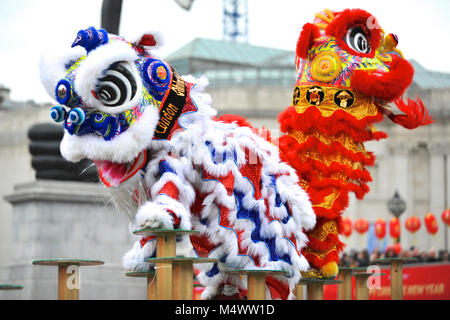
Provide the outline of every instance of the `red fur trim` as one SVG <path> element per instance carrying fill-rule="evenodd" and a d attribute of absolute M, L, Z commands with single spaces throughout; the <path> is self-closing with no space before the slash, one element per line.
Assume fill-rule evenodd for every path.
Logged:
<path fill-rule="evenodd" d="M 362 70 L 356 70 L 351 79 L 351 86 L 353 89 L 366 95 L 375 97 L 382 100 L 391 101 L 398 97 L 400 97 L 410 85 L 412 83 L 414 72 L 412 65 L 406 60 L 401 58 L 396 55 L 392 55 L 392 61 L 390 65 L 390 71 L 386 73 L 382 73 L 377 71 L 371 71 L 367 72 Z"/>
<path fill-rule="evenodd" d="M 158 193 L 161 194 L 165 194 L 169 196 L 171 198 L 177 200 L 179 199 L 179 191 L 177 187 L 173 182 L 170 181 L 166 183 Z"/>
<path fill-rule="evenodd" d="M 296 54 L 299 58 L 306 59 L 307 59 L 308 56 L 308 52 L 313 45 L 316 38 L 320 37 L 320 29 L 315 25 L 316 24 L 306 23 L 303 27 L 297 42 L 296 50 Z"/>
<path fill-rule="evenodd" d="M 290 290 L 288 285 L 271 276 L 267 276 L 266 279 L 266 284 L 269 289 L 271 296 L 272 299 L 278 299 L 287 300 L 290 293 Z"/>
<path fill-rule="evenodd" d="M 418 127 L 430 124 L 434 122 L 431 117 L 428 113 L 427 109 L 425 108 L 421 99 L 417 97 L 417 102 L 414 101 L 408 98 L 407 104 L 400 98 L 394 101 L 397 107 L 406 114 L 395 115 L 391 113 L 388 117 L 394 122 L 408 129 L 414 129 Z"/>
<path fill-rule="evenodd" d="M 280 149 L 282 144 L 289 144 L 291 148 L 295 147 L 295 152 L 307 152 L 311 150 L 316 150 L 320 153 L 324 155 L 333 155 L 340 154 L 354 162 L 360 162 L 366 165 L 373 165 L 375 158 L 374 154 L 369 152 L 369 157 L 367 157 L 361 152 L 354 152 L 344 147 L 340 141 L 335 141 L 328 145 L 323 143 L 317 138 L 312 136 L 307 138 L 306 142 L 300 143 L 292 136 L 282 136 L 279 141 Z M 295 141 L 290 140 L 289 142 L 284 141 L 290 138 Z"/>
<path fill-rule="evenodd" d="M 179 225 L 181 221 L 180 217 L 175 213 L 171 210 L 169 210 L 171 209 L 167 210 L 170 215 L 171 215 L 173 219 L 173 223 L 174 229 L 178 229 Z"/>
<path fill-rule="evenodd" d="M 225 114 L 216 119 L 219 121 L 227 123 L 231 123 L 236 122 L 239 126 L 244 127 L 248 127 L 254 129 L 255 129 L 244 117 L 237 115 L 227 114 Z"/>
<path fill-rule="evenodd" d="M 339 236 L 337 234 L 329 233 L 326 238 L 322 241 L 310 235 L 318 228 L 322 228 L 320 227 L 325 223 L 329 221 L 328 219 L 319 218 L 319 222 L 321 220 L 320 224 L 318 225 L 316 224 L 315 228 L 311 231 L 307 233 L 309 241 L 308 242 L 308 247 L 316 251 L 325 251 L 330 248 L 334 246 L 339 247 L 337 248 L 342 248 L 346 245 L 339 240 Z"/>
<path fill-rule="evenodd" d="M 144 237 L 140 240 L 141 248 L 144 247 L 144 246 L 147 242 L 151 240 L 156 239 L 156 236 L 146 236 L 148 237 Z"/>
<path fill-rule="evenodd" d="M 360 9 L 346 9 L 339 14 L 328 26 L 326 29 L 326 34 L 330 36 L 334 36 L 339 46 L 351 54 L 354 55 L 373 58 L 377 49 L 380 45 L 381 37 L 381 29 L 372 27 L 377 25 L 375 18 L 369 13 Z M 358 26 L 361 27 L 365 33 L 371 49 L 370 53 L 364 54 L 351 49 L 347 44 L 345 40 L 348 29 Z"/>
<path fill-rule="evenodd" d="M 337 110 L 329 117 L 324 117 L 316 106 L 309 107 L 302 113 L 297 113 L 294 107 L 292 105 L 278 115 L 278 119 L 280 126 L 281 132 L 290 132 L 293 130 L 298 130 L 303 132 L 307 132 L 311 129 L 316 129 L 325 134 L 332 135 L 337 135 L 344 131 L 357 142 L 363 142 L 379 138 L 383 138 L 379 135 L 376 136 L 366 127 L 370 124 L 382 121 L 384 119 L 382 111 L 380 111 L 374 116 L 368 116 L 359 120 L 350 114 L 342 110 Z"/>

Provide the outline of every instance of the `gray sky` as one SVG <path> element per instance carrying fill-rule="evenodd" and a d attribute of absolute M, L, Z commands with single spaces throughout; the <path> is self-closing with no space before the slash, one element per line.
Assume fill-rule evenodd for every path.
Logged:
<path fill-rule="evenodd" d="M 450 1 L 446 0 L 338 0 L 249 0 L 249 43 L 253 44 L 290 50 L 294 50 L 299 33 L 304 23 L 313 21 L 315 13 L 327 8 L 334 10 L 341 10 L 345 8 L 360 8 L 368 11 L 375 16 L 386 33 L 396 33 L 399 38 L 399 47 L 407 59 L 414 59 L 428 69 L 450 73 Z M 100 28 L 101 0 L 79 0 L 75 1 L 59 0 L 0 0 L 0 83 L 12 89 L 11 95 L 14 100 L 24 100 L 33 99 L 39 102 L 52 102 L 39 82 L 38 67 L 39 56 L 53 46 L 70 46 L 78 30 L 92 26 Z M 155 31 L 162 35 L 165 45 L 154 52 L 162 58 L 197 37 L 222 39 L 222 0 L 195 0 L 192 9 L 188 12 L 178 7 L 173 0 L 124 0 L 123 4 L 120 31 L 123 36 L 140 34 L 144 31 Z"/>

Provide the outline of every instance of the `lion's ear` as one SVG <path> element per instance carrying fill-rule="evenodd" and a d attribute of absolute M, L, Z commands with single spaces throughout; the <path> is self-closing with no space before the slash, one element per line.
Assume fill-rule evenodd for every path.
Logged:
<path fill-rule="evenodd" d="M 162 36 L 156 32 L 146 32 L 142 34 L 135 38 L 134 39 L 136 40 L 131 41 L 135 46 L 150 47 L 154 49 L 161 47 L 163 40 Z"/>
<path fill-rule="evenodd" d="M 140 39 L 136 44 L 142 46 L 155 46 L 157 43 L 155 38 L 154 35 L 150 34 L 143 34 Z"/>

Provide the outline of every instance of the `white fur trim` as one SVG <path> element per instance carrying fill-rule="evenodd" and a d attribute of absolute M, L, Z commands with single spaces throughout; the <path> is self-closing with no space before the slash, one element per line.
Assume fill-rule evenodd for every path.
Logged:
<path fill-rule="evenodd" d="M 70 135 L 66 130 L 60 146 L 61 155 L 68 161 L 77 162 L 85 158 L 93 160 L 105 160 L 118 163 L 130 162 L 135 159 L 140 152 L 146 148 L 151 141 L 153 137 L 154 130 L 159 119 L 159 114 L 156 108 L 152 106 L 147 106 L 140 119 L 124 132 L 113 139 L 109 141 L 105 141 L 103 137 L 91 134 L 80 136 Z"/>
<path fill-rule="evenodd" d="M 173 219 L 171 215 L 160 205 L 149 201 L 139 208 L 135 218 L 135 225 L 139 228 L 160 228 L 169 229 L 173 228 Z"/>
<path fill-rule="evenodd" d="M 49 51 L 43 54 L 40 59 L 39 66 L 40 78 L 42 83 L 50 97 L 55 100 L 55 89 L 58 82 L 66 75 L 67 71 L 65 65 L 72 61 L 78 60 L 81 56 L 85 55 L 85 50 L 80 47 L 76 47 L 66 50 L 55 50 Z"/>

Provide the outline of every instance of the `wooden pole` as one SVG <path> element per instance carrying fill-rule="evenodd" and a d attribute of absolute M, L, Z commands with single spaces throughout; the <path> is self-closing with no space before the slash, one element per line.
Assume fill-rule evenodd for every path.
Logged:
<path fill-rule="evenodd" d="M 352 270 L 350 269 L 344 269 L 340 268 L 339 270 L 338 279 L 342 281 L 342 285 L 338 286 L 338 299 L 341 300 L 352 300 L 352 274 L 351 276 Z"/>
<path fill-rule="evenodd" d="M 266 291 L 265 286 L 266 274 L 264 273 L 257 273 L 249 272 L 247 275 L 247 285 L 248 289 L 247 298 L 249 300 L 265 300 L 266 298 Z"/>
<path fill-rule="evenodd" d="M 392 261 L 391 264 L 391 299 L 394 300 L 403 300 L 403 274 L 402 267 L 403 263 L 399 260 L 400 261 Z"/>
<path fill-rule="evenodd" d="M 71 284 L 71 278 L 70 281 L 67 273 L 69 265 L 63 264 L 58 264 L 58 300 L 79 300 L 79 279 L 78 275 L 74 275 L 75 283 Z"/>
<path fill-rule="evenodd" d="M 172 263 L 156 263 L 156 300 L 171 300 L 173 296 Z M 158 258 L 170 257 L 174 257 L 176 254 L 176 233 L 157 233 L 157 248 L 156 252 Z"/>
<path fill-rule="evenodd" d="M 355 292 L 356 300 L 369 300 L 369 289 L 367 285 L 367 282 L 368 278 L 373 274 L 371 273 L 361 273 L 352 274 L 356 277 L 355 278 Z"/>
<path fill-rule="evenodd" d="M 300 284 L 297 284 L 295 288 L 295 293 L 297 300 L 304 300 L 304 285 Z"/>
<path fill-rule="evenodd" d="M 178 261 L 174 263 L 173 268 L 173 300 L 193 300 L 193 266 L 192 259 L 188 261 Z"/>
<path fill-rule="evenodd" d="M 147 300 L 156 300 L 156 276 L 155 274 L 152 276 L 148 276 L 147 279 Z"/>
<path fill-rule="evenodd" d="M 323 287 L 322 283 L 318 282 L 319 283 L 308 283 L 307 286 L 307 300 L 323 300 Z"/>

